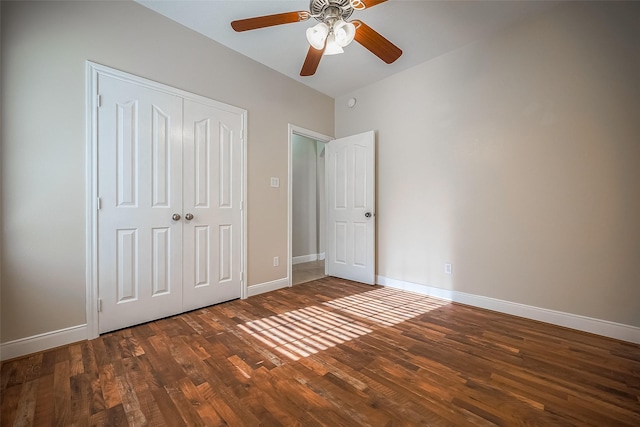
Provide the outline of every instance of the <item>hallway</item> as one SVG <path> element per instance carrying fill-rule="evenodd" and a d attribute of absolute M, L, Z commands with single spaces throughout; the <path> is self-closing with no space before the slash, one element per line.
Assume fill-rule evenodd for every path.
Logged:
<path fill-rule="evenodd" d="M 303 283 L 309 282 L 315 280 L 325 277 L 325 269 L 324 260 L 313 261 L 304 263 L 294 264 L 292 268 L 292 285 L 297 285 Z"/>

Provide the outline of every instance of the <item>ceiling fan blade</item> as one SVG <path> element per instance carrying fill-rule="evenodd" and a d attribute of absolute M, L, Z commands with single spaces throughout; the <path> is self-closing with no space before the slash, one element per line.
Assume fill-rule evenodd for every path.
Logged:
<path fill-rule="evenodd" d="M 356 31 L 354 39 L 359 43 L 388 64 L 392 63 L 402 55 L 402 50 L 400 49 L 369 26 L 358 20 L 353 20 L 352 22 L 356 27 Z"/>
<path fill-rule="evenodd" d="M 300 73 L 301 76 L 309 76 L 314 75 L 318 67 L 323 54 L 326 47 L 326 42 L 324 47 L 320 50 L 313 48 L 315 47 L 310 46 L 306 57 Z"/>
<path fill-rule="evenodd" d="M 369 8 L 379 4 L 388 1 L 386 0 L 359 0 L 366 6 L 364 7 Z"/>
<path fill-rule="evenodd" d="M 309 12 L 303 11 L 299 11 L 295 12 L 289 12 L 244 19 L 232 21 L 231 26 L 235 31 L 239 32 L 256 29 L 278 25 L 299 22 L 307 20 L 310 16 Z"/>

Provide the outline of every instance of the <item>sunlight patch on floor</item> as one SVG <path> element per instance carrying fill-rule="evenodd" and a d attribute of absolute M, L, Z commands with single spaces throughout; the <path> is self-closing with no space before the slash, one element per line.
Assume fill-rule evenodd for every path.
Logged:
<path fill-rule="evenodd" d="M 449 302 L 410 292 L 386 287 L 329 301 L 322 304 L 369 320 L 385 326 L 392 326 L 450 303 Z"/>
<path fill-rule="evenodd" d="M 332 311 L 318 305 L 246 322 L 238 327 L 274 350 L 291 359 L 296 360 L 351 340 L 372 332 L 367 325 L 340 314 L 336 310 L 360 317 L 383 326 L 391 326 L 449 304 L 449 302 L 414 293 L 391 288 L 382 288 L 333 300 L 322 303 Z"/>
<path fill-rule="evenodd" d="M 319 306 L 312 306 L 278 315 L 247 322 L 239 327 L 269 347 L 294 360 L 308 356 L 366 334 L 372 331 L 364 325 L 349 318 Z"/>

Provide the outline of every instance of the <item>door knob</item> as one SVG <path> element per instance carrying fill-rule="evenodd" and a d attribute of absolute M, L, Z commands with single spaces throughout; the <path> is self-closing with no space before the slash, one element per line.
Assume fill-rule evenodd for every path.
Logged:
<path fill-rule="evenodd" d="M 370 218 L 372 215 L 372 213 L 370 212 L 366 212 L 365 215 L 366 218 Z"/>
<path fill-rule="evenodd" d="M 194 215 L 190 213 L 188 213 L 185 215 L 185 219 L 188 220 L 192 220 L 194 217 Z"/>
<path fill-rule="evenodd" d="M 172 220 L 177 221 L 179 221 L 181 217 L 180 214 L 176 213 L 175 212 L 172 216 Z"/>

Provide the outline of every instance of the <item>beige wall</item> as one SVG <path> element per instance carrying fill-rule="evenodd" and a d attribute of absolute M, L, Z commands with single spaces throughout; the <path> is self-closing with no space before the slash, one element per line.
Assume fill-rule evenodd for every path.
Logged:
<path fill-rule="evenodd" d="M 470 45 L 336 100 L 336 137 L 374 129 L 378 130 L 378 274 L 386 277 L 631 325 L 640 326 L 640 35 L 640 2 L 622 3 L 571 3 L 552 10 L 540 17 L 500 33 L 485 42 Z M 350 96 L 359 99 L 356 108 L 348 109 L 345 102 Z M 453 276 L 444 275 L 443 264 L 453 263 Z"/>
<path fill-rule="evenodd" d="M 287 168 L 288 122 L 331 136 L 334 129 L 333 100 L 226 48 L 139 5 L 129 2 L 2 2 L 1 54 L 2 66 L 2 236 L 1 343 L 85 323 L 85 61 L 89 60 L 243 108 L 248 110 L 248 278 L 250 286 L 287 277 L 287 262 L 281 262 L 278 268 L 271 267 L 273 256 L 287 257 Z M 269 180 L 272 176 L 280 178 L 280 189 L 271 189 Z"/>

